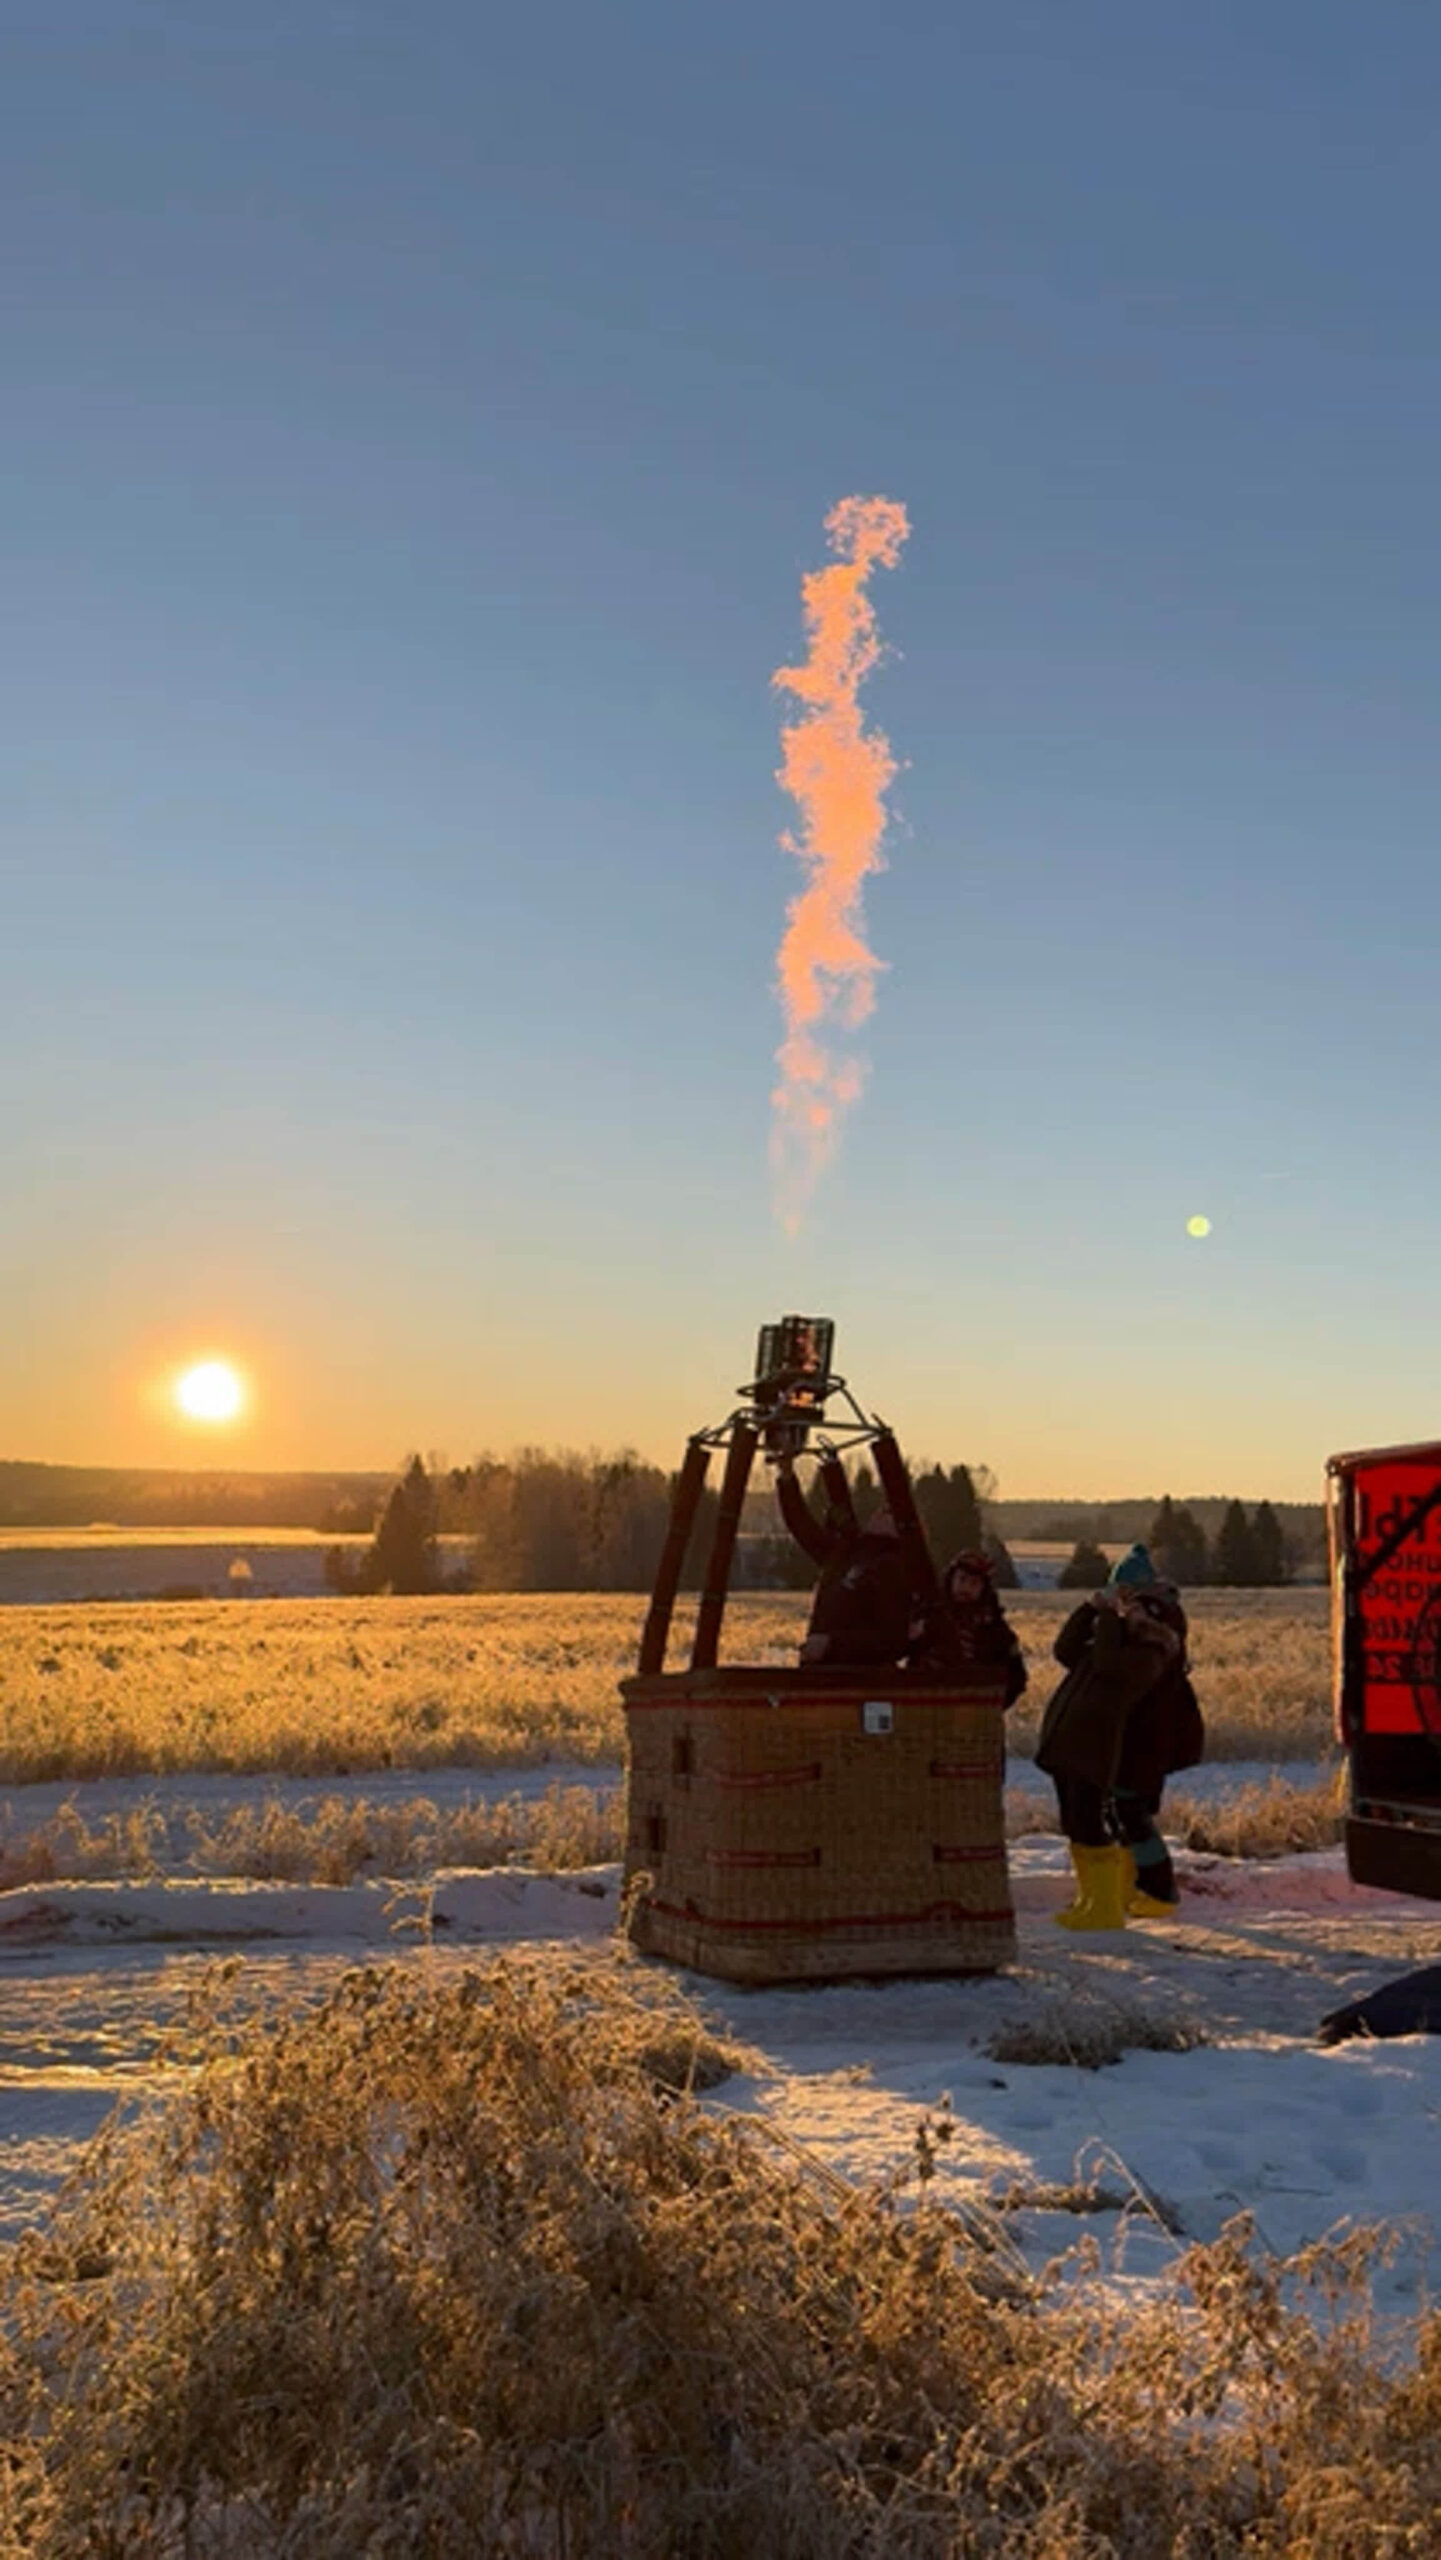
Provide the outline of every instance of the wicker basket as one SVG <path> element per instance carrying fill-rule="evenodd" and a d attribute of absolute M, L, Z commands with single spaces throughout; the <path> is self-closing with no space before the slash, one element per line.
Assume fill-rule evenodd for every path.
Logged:
<path fill-rule="evenodd" d="M 991 1972 L 1013 1958 L 1016 1942 L 1002 1827 L 1003 1691 L 999 1673 L 979 1672 L 963 1686 L 896 1671 L 763 1669 L 745 1667 L 641 1675 L 622 1682 L 629 1739 L 627 1875 L 632 1943 L 721 1979 L 758 1982 L 902 1974 Z"/>

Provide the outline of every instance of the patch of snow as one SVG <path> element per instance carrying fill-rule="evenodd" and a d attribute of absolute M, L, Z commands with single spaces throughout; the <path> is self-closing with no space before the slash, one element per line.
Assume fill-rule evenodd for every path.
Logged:
<path fill-rule="evenodd" d="M 617 1925 L 620 1869 L 614 1865 L 551 1875 L 518 1868 L 443 1871 L 433 1878 L 398 1884 L 376 1880 L 341 1886 L 234 1880 L 61 1881 L 0 1892 L 0 1968 L 14 1951 L 60 1942 L 72 1947 L 122 1943 L 204 1947 L 289 1940 L 324 1949 L 361 1945 L 387 1951 L 436 1929 L 466 1940 L 496 1942 L 600 1936 Z"/>

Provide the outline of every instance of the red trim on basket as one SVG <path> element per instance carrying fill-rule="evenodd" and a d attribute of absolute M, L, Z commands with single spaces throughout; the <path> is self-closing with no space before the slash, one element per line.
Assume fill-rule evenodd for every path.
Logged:
<path fill-rule="evenodd" d="M 717 1709 L 753 1709 L 769 1714 L 818 1707 L 860 1707 L 868 1694 L 859 1684 L 843 1690 L 821 1689 L 808 1683 L 804 1691 L 768 1690 L 737 1692 L 696 1690 L 656 1697 L 626 1697 L 622 1703 L 625 1715 L 667 1709 L 706 1713 Z M 930 1690 L 912 1690 L 892 1682 L 888 1701 L 904 1709 L 920 1705 L 989 1711 L 1001 1706 L 1003 1693 L 1000 1681 L 962 1690 L 940 1686 Z M 884 1691 L 887 1665 L 878 1665 L 872 1692 Z M 681 1674 L 642 1675 L 680 1679 Z"/>
<path fill-rule="evenodd" d="M 932 1759 L 929 1774 L 934 1778 L 952 1778 L 959 1779 L 990 1778 L 1000 1774 L 999 1758 L 992 1757 L 981 1761 L 950 1762 Z"/>
<path fill-rule="evenodd" d="M 999 1846 L 957 1846 L 933 1844 L 932 1853 L 934 1861 L 938 1863 L 966 1863 L 995 1861 L 1004 1858 L 1004 1849 Z"/>
<path fill-rule="evenodd" d="M 720 1789 L 759 1789 L 789 1786 L 819 1781 L 822 1775 L 822 1764 L 818 1761 L 770 1771 L 733 1773 L 713 1771 L 703 1773 L 703 1784 Z"/>
<path fill-rule="evenodd" d="M 949 1919 L 980 1925 L 1014 1922 L 1013 1907 L 973 1910 L 951 1902 L 932 1905 L 919 1912 L 903 1914 L 854 1915 L 798 1921 L 794 1919 L 733 1919 L 707 1916 L 696 1909 L 648 1895 L 642 1908 L 686 1922 L 698 1928 L 724 1933 L 756 1933 L 789 1932 L 798 1936 L 812 1936 L 826 1932 L 889 1929 L 919 1929 Z"/>
<path fill-rule="evenodd" d="M 814 1868 L 820 1864 L 821 1853 L 818 1847 L 795 1851 L 728 1850 L 708 1849 L 704 1852 L 706 1864 L 720 1868 Z"/>

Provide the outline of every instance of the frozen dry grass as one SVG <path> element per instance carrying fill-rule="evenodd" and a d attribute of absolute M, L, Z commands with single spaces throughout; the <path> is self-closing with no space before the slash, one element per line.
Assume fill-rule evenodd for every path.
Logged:
<path fill-rule="evenodd" d="M 993 2061 L 1014 2065 L 1060 2065 L 1093 2070 L 1118 2062 L 1128 2050 L 1179 2052 L 1193 2050 L 1209 2040 L 1200 2025 L 1175 2011 L 1082 1991 L 1027 2016 L 1003 2023 L 986 2041 L 984 2049 Z"/>
<path fill-rule="evenodd" d="M 189 2087 L 149 2124 L 101 2139 L 51 2219 L 0 2260 L 0 2547 L 33 2560 L 252 2560 L 261 2553 L 315 2560 L 745 2560 L 873 2560 L 1005 2555 L 1020 2560 L 1390 2560 L 1431 2550 L 1441 2487 L 1441 2322 L 1425 2324 L 1415 2364 L 1387 2369 L 1363 2309 L 1372 2234 L 1269 2263 L 1243 2225 L 1177 2258 L 1170 2291 L 1139 2310 L 1082 2281 L 1045 2290 L 973 2222 L 932 2201 L 934 2147 L 917 2141 L 917 2197 L 855 2189 L 773 2145 L 762 2126 L 688 2094 L 731 2060 L 674 1988 L 618 1961 L 493 1964 L 438 1987 L 396 1969 L 353 1973 L 321 2007 L 236 2027 L 200 2022 Z"/>
<path fill-rule="evenodd" d="M 186 1870 L 200 1875 L 339 1885 L 367 1876 L 403 1878 L 455 1867 L 487 1868 L 512 1862 L 550 1871 L 582 1869 L 620 1859 L 623 1849 L 623 1806 L 619 1789 L 557 1784 L 536 1798 L 507 1797 L 440 1807 L 423 1794 L 384 1804 L 334 1795 L 287 1806 L 272 1797 L 214 1814 L 196 1805 L 162 1811 L 152 1803 L 89 1821 L 75 1804 L 64 1805 L 48 1821 L 16 1832 L 0 1848 L 0 1889 L 67 1879 L 140 1878 Z"/>
<path fill-rule="evenodd" d="M 1161 1821 L 1167 1834 L 1191 1849 L 1232 1857 L 1271 1858 L 1316 1851 L 1335 1845 L 1342 1837 L 1345 1806 L 1345 1765 L 1309 1786 L 1291 1786 L 1275 1776 L 1265 1783 L 1243 1787 L 1224 1803 L 1209 1803 L 1185 1792 L 1184 1776 L 1166 1801 Z"/>
<path fill-rule="evenodd" d="M 615 1682 L 632 1666 L 642 1604 L 586 1595 L 558 1600 L 552 1597 L 125 1604 L 9 1609 L 0 1614 L 0 1783 L 192 1769 L 325 1774 L 394 1766 L 535 1764 L 548 1757 L 612 1761 L 620 1757 L 622 1720 Z"/>
<path fill-rule="evenodd" d="M 448 1807 L 422 1792 L 392 1803 L 326 1794 L 288 1805 L 271 1796 L 216 1814 L 200 1805 L 140 1805 L 89 1820 L 74 1802 L 0 1842 L 0 1890 L 60 1880 L 146 1878 L 163 1872 L 340 1885 L 368 1876 L 399 1880 L 453 1867 L 487 1867 L 514 1863 L 549 1871 L 581 1869 L 621 1859 L 624 1847 L 624 1801 L 620 1789 L 556 1783 L 535 1797 L 508 1796 Z M 1179 1791 L 1168 1797 L 1162 1820 L 1168 1836 L 1190 1848 L 1238 1858 L 1276 1857 L 1328 1847 L 1340 1839 L 1343 1803 L 1339 1772 L 1310 1787 L 1292 1787 L 1279 1779 L 1243 1788 L 1226 1804 L 1210 1804 Z M 1028 1791 L 1013 1789 L 1005 1800 L 1008 1838 L 1056 1832 L 1055 1808 Z"/>
<path fill-rule="evenodd" d="M 317 1776 L 374 1769 L 620 1761 L 625 1740 L 617 1684 L 633 1667 L 644 1601 L 636 1596 L 592 1595 L 95 1605 L 0 1610 L 0 1785 L 180 1770 L 279 1772 Z M 1321 1757 L 1331 1748 L 1326 1594 L 1310 1591 L 1273 1594 L 1197 1593 L 1192 1602 L 1195 1668 L 1214 1759 L 1288 1760 Z M 792 1661 L 808 1606 L 802 1595 L 738 1595 L 727 1615 L 730 1659 Z M 1058 1669 L 1049 1650 L 1067 1604 L 1051 1594 L 1013 1594 L 1013 1613 L 1031 1661 L 1032 1688 L 1010 1719 L 1014 1747 L 1028 1751 Z M 678 1611 L 674 1661 L 681 1661 L 689 1615 Z"/>
<path fill-rule="evenodd" d="M 588 1595 L 83 1605 L 9 1608 L 0 1613 L 0 1784 L 193 1769 L 326 1774 L 390 1767 L 538 1765 L 549 1759 L 618 1762 L 623 1752 L 623 1718 L 616 1685 L 633 1667 L 645 1602 L 636 1596 Z M 783 1594 L 776 1601 L 738 1596 L 730 1611 L 734 1649 L 760 1660 L 792 1658 L 803 1609 Z"/>

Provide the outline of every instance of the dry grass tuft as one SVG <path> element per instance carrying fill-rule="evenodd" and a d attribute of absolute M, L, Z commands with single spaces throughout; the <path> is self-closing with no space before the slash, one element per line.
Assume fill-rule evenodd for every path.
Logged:
<path fill-rule="evenodd" d="M 983 2049 L 992 2061 L 1024 2066 L 1050 2064 L 1095 2069 L 1116 2063 L 1129 2050 L 1186 2052 L 1209 2041 L 1202 2026 L 1173 2012 L 1162 2012 L 1133 2001 L 1077 1995 L 1026 2017 L 1003 2023 L 985 2042 Z"/>
<path fill-rule="evenodd" d="M 619 1790 L 557 1784 L 533 1799 L 514 1795 L 442 1809 L 422 1794 L 385 1805 L 334 1796 L 288 1806 L 274 1800 L 231 1808 L 218 1819 L 193 1806 L 165 1816 L 152 1804 L 88 1823 L 74 1804 L 5 1842 L 0 1851 L 0 1889 L 63 1879 L 147 1877 L 163 1871 L 292 1882 L 343 1884 L 365 1876 L 396 1878 L 430 1874 L 442 1868 L 522 1864 L 550 1871 L 574 1870 L 618 1860 L 623 1852 L 623 1810 Z"/>
<path fill-rule="evenodd" d="M 1075 2285 L 1046 2299 L 987 2288 L 965 2221 L 927 2199 L 910 2211 L 781 2156 L 758 2129 L 655 2085 L 654 2050 L 706 2032 L 675 1992 L 620 1964 L 502 1963 L 430 1986 L 400 1970 L 357 1971 L 319 2008 L 240 2028 L 202 2022 L 191 2088 L 148 2127 L 103 2139 L 46 2229 L 0 2261 L 0 2548 L 33 2560 L 355 2560 L 750 2560 L 758 2551 L 800 2560 L 958 2560 L 973 2553 L 1031 2560 L 1366 2560 L 1428 2550 L 1441 2490 L 1441 2321 L 1427 2324 L 1416 2369 L 1397 2376 L 1377 2361 L 1364 2307 L 1375 2234 L 1271 2263 L 1244 2224 L 1178 2260 L 1171 2292 L 1139 2313 Z"/>
<path fill-rule="evenodd" d="M 321 1799 L 312 1806 L 235 1808 L 213 1827 L 195 1812 L 189 1816 L 190 1862 L 204 1873 L 340 1884 L 367 1874 L 395 1877 L 432 1873 L 445 1867 L 487 1867 L 514 1862 L 555 1871 L 584 1868 L 619 1859 L 623 1851 L 623 1810 L 619 1790 L 556 1784 L 534 1799 L 514 1795 L 442 1809 L 422 1795 L 384 1806 L 340 1798 Z"/>
<path fill-rule="evenodd" d="M 1007 1840 L 1040 1836 L 1057 1836 L 1061 1830 L 1059 1816 L 1054 1797 L 1038 1795 L 1029 1788 L 1009 1787 L 1004 1790 L 1004 1829 Z"/>
<path fill-rule="evenodd" d="M 0 1846 L 0 1890 L 27 1884 L 71 1878 L 150 1876 L 160 1871 L 167 1832 L 165 1820 L 154 1807 L 145 1805 L 89 1822 L 73 1804 L 65 1804 L 48 1820 L 12 1834 Z"/>
<path fill-rule="evenodd" d="M 1136 2203 L 1135 2189 L 1106 2184 L 1098 2171 L 1086 2177 L 1077 2176 L 1064 2183 L 1015 2181 L 995 2199 L 995 2210 L 1002 2213 L 1023 2211 L 1044 2212 L 1064 2212 L 1078 2217 L 1128 2212 Z"/>
<path fill-rule="evenodd" d="M 1210 1803 L 1186 1794 L 1183 1786 L 1166 1803 L 1163 1819 L 1167 1833 L 1190 1849 L 1241 1858 L 1265 1859 L 1319 1850 L 1335 1845 L 1342 1838 L 1345 1810 L 1345 1764 L 1340 1765 L 1312 1786 L 1294 1787 L 1277 1778 L 1242 1788 L 1226 1802 Z"/>

